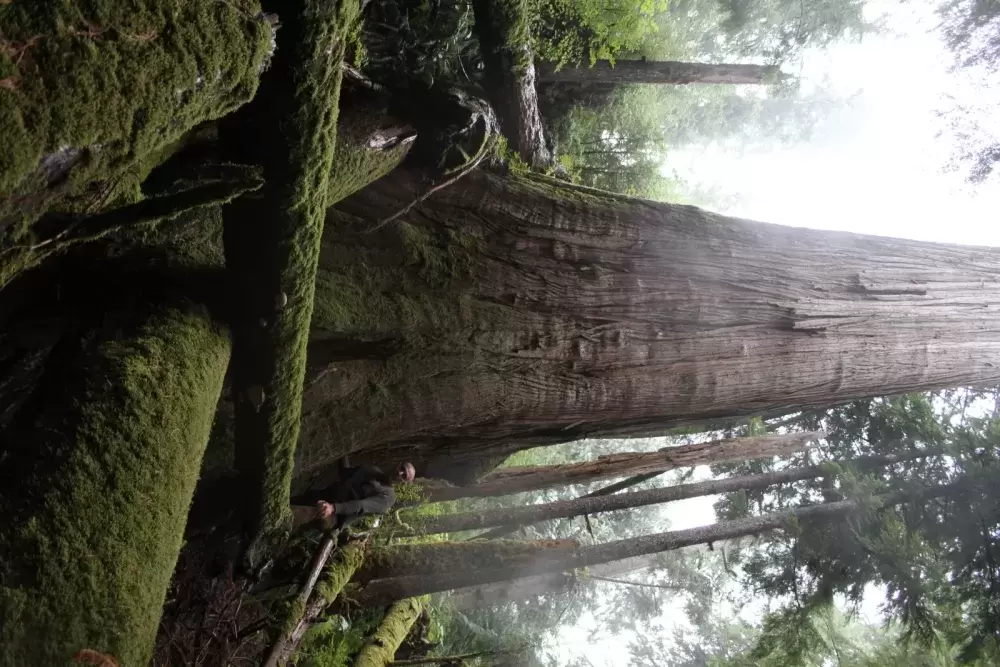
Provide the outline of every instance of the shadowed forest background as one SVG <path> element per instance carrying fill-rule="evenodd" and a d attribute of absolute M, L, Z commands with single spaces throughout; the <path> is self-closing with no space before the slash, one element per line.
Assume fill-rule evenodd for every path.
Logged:
<path fill-rule="evenodd" d="M 850 0 L 83 0 L 0 0 L 0 665 L 528 666 L 837 667 L 994 665 L 1000 654 L 1000 253 L 989 246 L 992 221 L 952 216 L 932 222 L 946 242 L 983 230 L 978 246 L 927 242 L 927 220 L 884 221 L 906 239 L 755 222 L 739 217 L 739 187 L 707 167 L 753 153 L 801 150 L 857 112 L 865 97 L 813 73 L 839 46 L 904 35 L 910 13 L 923 16 L 956 84 L 940 107 L 941 171 L 962 176 L 972 194 L 995 186 L 1000 147 L 991 96 L 1000 62 L 1000 5 L 994 0 L 945 0 L 936 4 Z M 335 484 L 347 458 L 388 471 L 412 461 L 418 479 L 397 486 L 395 509 L 339 534 L 293 526 L 292 499 Z M 828 197 L 867 212 L 874 203 L 830 183 Z M 912 197 L 940 207 L 946 195 L 915 191 Z"/>

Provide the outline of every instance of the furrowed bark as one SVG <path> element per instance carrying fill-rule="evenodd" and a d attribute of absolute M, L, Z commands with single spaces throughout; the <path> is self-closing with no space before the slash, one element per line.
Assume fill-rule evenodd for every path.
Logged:
<path fill-rule="evenodd" d="M 384 601 L 483 584 L 601 564 L 627 558 L 761 534 L 771 530 L 792 528 L 797 521 L 818 520 L 840 516 L 860 507 L 861 500 L 845 500 L 796 508 L 789 511 L 723 522 L 699 528 L 667 532 L 585 547 L 561 553 L 550 559 L 539 559 L 530 564 L 487 570 L 470 570 L 430 576 L 414 575 L 378 580 L 369 583 L 356 599 L 361 604 L 378 604 Z M 898 493 L 875 497 L 887 506 L 910 501 L 920 501 L 952 494 L 962 489 L 961 484 L 949 484 L 930 488 L 917 493 Z"/>
<path fill-rule="evenodd" d="M 761 84 L 777 82 L 781 74 L 775 67 L 753 64 L 719 64 L 666 61 L 651 61 L 643 60 L 617 60 L 613 63 L 603 59 L 588 67 L 564 67 L 558 70 L 553 63 L 540 62 L 536 64 L 539 83 L 587 83 L 604 85 L 659 84 L 681 85 L 694 83 L 717 84 Z"/>
<path fill-rule="evenodd" d="M 450 532 L 500 526 L 512 529 L 540 521 L 613 511 L 741 490 L 757 490 L 780 484 L 826 476 L 835 476 L 840 473 L 839 463 L 844 463 L 859 470 L 869 470 L 940 453 L 926 450 L 916 450 L 908 453 L 868 457 L 825 465 L 789 468 L 781 471 L 719 479 L 601 497 L 583 497 L 572 500 L 490 510 L 439 515 L 419 522 L 417 518 L 401 517 L 413 528 L 405 533 L 401 536 Z"/>
<path fill-rule="evenodd" d="M 647 202 L 534 177 L 479 172 L 431 198 L 377 234 L 365 235 L 366 225 L 350 220 L 377 220 L 404 207 L 419 189 L 420 177 L 400 168 L 332 210 L 339 234 L 325 243 L 322 278 L 318 291 L 316 328 L 369 341 L 398 335 L 404 348 L 389 359 L 335 363 L 314 375 L 306 393 L 300 469 L 304 481 L 347 453 L 367 453 L 368 460 L 391 466 L 408 458 L 416 463 L 419 475 L 465 482 L 490 461 L 525 448 L 586 438 L 658 435 L 673 427 L 715 419 L 820 408 L 861 397 L 1000 383 L 1000 251 L 769 225 L 715 215 L 695 208 Z"/>
<path fill-rule="evenodd" d="M 465 497 L 489 497 L 542 489 L 569 484 L 585 483 L 613 477 L 661 472 L 678 468 L 787 455 L 805 448 L 808 443 L 823 436 L 823 432 L 804 432 L 788 434 L 747 437 L 670 447 L 654 452 L 632 452 L 606 455 L 590 462 L 550 466 L 499 468 L 477 483 L 462 487 L 433 487 L 428 489 L 426 497 L 429 502 L 452 500 Z"/>
<path fill-rule="evenodd" d="M 220 127 L 224 146 L 243 163 L 261 165 L 266 183 L 257 197 L 238 200 L 224 209 L 226 259 L 232 282 L 233 338 L 232 392 L 235 399 L 236 466 L 246 481 L 247 530 L 253 537 L 246 561 L 252 570 L 263 564 L 272 545 L 282 538 L 289 526 L 289 488 L 301 420 L 301 400 L 320 249 L 335 142 L 339 93 L 346 36 L 357 16 L 359 4 L 352 0 L 323 1 L 311 0 L 290 11 L 282 2 L 265 3 L 265 10 L 280 11 L 282 27 L 277 33 L 278 47 L 271 69 L 254 101 Z"/>

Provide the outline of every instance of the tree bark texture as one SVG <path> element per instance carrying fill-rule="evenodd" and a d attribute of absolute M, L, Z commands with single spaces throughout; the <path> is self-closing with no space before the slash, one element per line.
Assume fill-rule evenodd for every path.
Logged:
<path fill-rule="evenodd" d="M 776 78 L 778 72 L 773 67 L 754 64 L 719 64 L 664 61 L 649 61 L 637 60 L 598 61 L 589 67 L 565 67 L 557 70 L 553 63 L 541 62 L 536 64 L 539 83 L 584 83 L 604 85 L 652 84 L 664 84 L 679 85 L 695 83 L 716 84 L 765 84 Z"/>
<path fill-rule="evenodd" d="M 552 155 L 547 144 L 537 96 L 535 67 L 530 45 L 530 35 L 528 31 L 529 3 L 525 0 L 474 0 L 475 25 L 485 66 L 485 84 L 490 101 L 500 119 L 501 129 L 509 144 L 532 168 L 543 169 L 552 164 Z"/>
<path fill-rule="evenodd" d="M 432 487 L 427 494 L 428 501 L 452 500 L 465 497 L 488 497 L 537 490 L 570 484 L 586 483 L 615 477 L 638 475 L 679 468 L 788 455 L 801 450 L 810 442 L 823 436 L 823 432 L 803 432 L 788 434 L 747 437 L 670 447 L 654 452 L 629 452 L 605 455 L 593 461 L 561 465 L 499 468 L 475 484 L 459 487 Z"/>
<path fill-rule="evenodd" d="M 836 476 L 840 470 L 839 465 L 827 465 L 795 467 L 773 472 L 718 479 L 620 494 L 580 498 L 533 505 L 508 507 L 477 512 L 466 512 L 429 517 L 422 522 L 404 517 L 413 528 L 413 535 L 460 531 L 499 526 L 514 528 L 546 520 L 621 510 L 703 496 L 713 495 L 743 490 L 757 490 L 780 484 L 827 476 Z M 856 460 L 843 462 L 861 471 L 928 456 L 934 453 L 923 449 L 903 454 L 861 458 Z"/>
<path fill-rule="evenodd" d="M 712 543 L 754 535 L 777 529 L 793 529 L 797 522 L 822 520 L 840 516 L 860 507 L 859 500 L 845 500 L 796 508 L 788 511 L 721 522 L 704 527 L 654 534 L 549 554 L 550 558 L 541 558 L 527 565 L 520 564 L 489 570 L 466 570 L 431 576 L 411 575 L 373 581 L 363 589 L 357 599 L 360 604 L 377 604 L 383 601 L 484 584 L 596 565 L 639 556 L 674 550 L 695 545 Z M 897 504 L 911 500 L 920 501 L 954 493 L 962 487 L 957 484 L 948 484 L 926 489 L 918 493 L 900 493 L 881 496 L 881 500 L 885 505 Z"/>
<path fill-rule="evenodd" d="M 420 177 L 400 168 L 331 211 L 323 253 L 313 327 L 360 339 L 401 338 L 405 349 L 385 360 L 366 359 L 333 364 L 310 378 L 305 400 L 300 471 L 306 478 L 347 452 L 372 452 L 379 462 L 413 459 L 422 476 L 461 479 L 462 468 L 525 448 L 585 438 L 657 435 L 672 427 L 717 418 L 824 407 L 856 398 L 1000 382 L 1000 251 L 771 225 L 717 215 L 693 207 L 648 202 L 540 178 L 478 172 L 422 203 L 393 224 L 369 235 L 370 222 L 400 209 L 421 189 Z"/>

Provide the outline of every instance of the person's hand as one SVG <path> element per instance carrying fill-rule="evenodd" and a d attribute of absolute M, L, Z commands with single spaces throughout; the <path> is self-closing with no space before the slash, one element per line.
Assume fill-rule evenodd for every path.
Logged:
<path fill-rule="evenodd" d="M 325 519 L 331 516 L 336 512 L 333 505 L 325 501 L 320 500 L 316 503 L 318 518 Z"/>

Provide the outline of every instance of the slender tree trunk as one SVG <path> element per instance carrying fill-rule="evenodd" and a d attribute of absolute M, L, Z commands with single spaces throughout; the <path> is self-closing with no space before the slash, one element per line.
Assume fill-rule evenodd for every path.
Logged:
<path fill-rule="evenodd" d="M 572 586 L 577 580 L 578 571 L 566 571 L 546 574 L 493 583 L 462 590 L 451 598 L 457 606 L 469 608 L 484 604 L 490 605 L 511 601 L 517 601 L 560 592 Z M 588 572 L 601 576 L 616 576 L 652 567 L 656 554 L 635 557 L 596 565 L 588 568 Z"/>
<path fill-rule="evenodd" d="M 305 397 L 300 471 L 305 477 L 320 472 L 346 452 L 371 452 L 369 460 L 389 465 L 402 459 L 413 459 L 420 475 L 465 481 L 484 462 L 525 448 L 585 438 L 657 435 L 673 427 L 712 419 L 823 407 L 860 397 L 1000 382 L 1000 251 L 769 225 L 719 216 L 691 207 L 648 202 L 535 177 L 477 172 L 431 198 L 378 233 L 368 233 L 371 223 L 407 205 L 422 183 L 418 174 L 399 169 L 342 203 L 329 215 L 338 232 L 325 243 L 314 327 L 367 340 L 397 334 L 405 347 L 389 359 L 336 363 L 311 378 Z"/>
<path fill-rule="evenodd" d="M 432 534 L 501 526 L 511 528 L 547 520 L 620 510 L 742 490 L 757 490 L 780 484 L 826 476 L 836 476 L 840 471 L 838 463 L 794 468 L 767 473 L 732 477 L 621 494 L 591 497 L 525 506 L 510 507 L 474 512 L 444 514 L 426 519 L 420 524 L 417 517 L 404 519 L 413 527 L 412 534 Z M 882 456 L 865 457 L 852 461 L 840 462 L 861 470 L 868 470 L 939 453 L 933 451 L 917 450 L 912 452 Z"/>
<path fill-rule="evenodd" d="M 384 667 L 391 662 L 395 654 L 424 608 L 424 603 L 420 600 L 412 598 L 398 601 L 392 604 L 376 631 L 367 641 L 355 659 L 353 667 Z"/>
<path fill-rule="evenodd" d="M 557 70 L 553 63 L 540 62 L 536 64 L 539 81 L 545 83 L 588 83 L 606 85 L 645 84 L 664 84 L 679 85 L 695 83 L 716 84 L 764 84 L 776 81 L 780 73 L 773 67 L 754 64 L 718 64 L 663 61 L 649 61 L 637 60 L 598 61 L 590 67 L 567 67 Z"/>
<path fill-rule="evenodd" d="M 454 594 L 448 599 L 459 609 L 473 609 L 478 607 L 536 598 L 540 596 L 559 593 L 569 588 L 576 580 L 577 573 L 571 571 L 544 574 L 488 584 L 465 589 Z M 647 555 L 598 565 L 588 569 L 591 574 L 610 577 L 648 568 L 652 566 L 654 556 Z"/>
<path fill-rule="evenodd" d="M 554 553 L 551 558 L 540 558 L 534 562 L 487 570 L 469 570 L 429 576 L 419 574 L 372 581 L 364 588 L 357 599 L 360 604 L 380 604 L 384 601 L 483 584 L 595 565 L 632 557 L 669 551 L 699 544 L 707 544 L 759 534 L 778 529 L 794 529 L 796 522 L 828 519 L 845 514 L 858 508 L 862 501 L 845 500 L 796 508 L 788 511 L 722 522 L 703 527 L 644 536 Z M 961 484 L 954 483 L 930 488 L 917 493 L 897 493 L 879 497 L 885 505 L 898 504 L 912 500 L 921 501 L 954 493 L 962 488 Z"/>
<path fill-rule="evenodd" d="M 544 127 L 539 109 L 535 81 L 535 69 L 527 28 L 530 12 L 528 0 L 474 0 L 475 26 L 478 35 L 485 68 L 485 85 L 491 102 L 500 120 L 501 129 L 509 144 L 532 167 L 542 169 L 552 165 L 552 155 L 546 143 Z"/>
<path fill-rule="evenodd" d="M 426 494 L 428 501 L 442 501 L 468 497 L 490 497 L 537 490 L 570 484 L 578 484 L 616 477 L 660 472 L 678 468 L 787 455 L 804 449 L 809 442 L 823 436 L 823 432 L 803 432 L 790 434 L 747 437 L 670 447 L 654 452 L 632 452 L 604 455 L 593 461 L 561 465 L 501 468 L 491 473 L 478 483 L 462 487 L 431 487 Z"/>
<path fill-rule="evenodd" d="M 562 552 L 576 548 L 580 545 L 573 539 L 553 539 L 549 540 L 521 541 L 515 540 L 481 542 L 453 542 L 402 544 L 373 550 L 355 577 L 356 581 L 365 582 L 381 578 L 388 578 L 420 572 L 430 575 L 450 572 L 473 565 L 485 569 L 513 563 L 529 563 L 548 556 L 554 552 Z"/>

